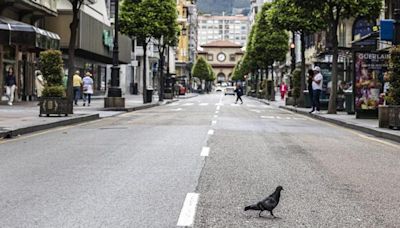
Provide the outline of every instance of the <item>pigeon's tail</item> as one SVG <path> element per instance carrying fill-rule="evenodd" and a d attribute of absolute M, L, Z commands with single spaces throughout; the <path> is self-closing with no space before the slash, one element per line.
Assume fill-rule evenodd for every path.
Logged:
<path fill-rule="evenodd" d="M 244 211 L 251 210 L 260 210 L 258 206 L 259 205 L 253 204 L 255 205 L 250 205 L 245 207 L 244 210 Z"/>

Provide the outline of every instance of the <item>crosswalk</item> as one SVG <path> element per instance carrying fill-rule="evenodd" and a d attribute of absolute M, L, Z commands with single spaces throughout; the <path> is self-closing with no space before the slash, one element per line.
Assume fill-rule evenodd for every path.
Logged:
<path fill-rule="evenodd" d="M 269 119 L 284 120 L 305 120 L 305 118 L 292 116 L 283 116 L 285 117 L 279 116 L 260 116 L 261 119 Z"/>
<path fill-rule="evenodd" d="M 273 107 L 263 105 L 247 104 L 237 104 L 233 103 L 229 104 L 221 103 L 201 103 L 187 102 L 185 103 L 175 102 L 168 105 L 169 106 L 190 106 L 199 106 L 203 107 L 212 106 L 222 106 L 241 107 L 246 107 L 253 108 L 253 111 L 255 107 L 256 108 L 269 109 Z"/>

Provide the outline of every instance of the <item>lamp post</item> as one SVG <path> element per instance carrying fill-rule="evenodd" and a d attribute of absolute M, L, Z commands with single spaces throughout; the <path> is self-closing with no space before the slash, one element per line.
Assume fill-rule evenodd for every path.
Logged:
<path fill-rule="evenodd" d="M 114 0 L 115 7 L 114 20 L 114 27 L 115 33 L 114 31 L 113 52 L 113 65 L 111 68 L 111 85 L 108 89 L 108 93 L 106 98 L 105 99 L 105 108 L 112 107 L 125 107 L 125 101 L 123 97 L 122 99 L 122 92 L 120 87 L 119 89 L 119 69 L 120 71 L 119 62 L 119 47 L 118 42 L 119 20 L 119 0 Z"/>

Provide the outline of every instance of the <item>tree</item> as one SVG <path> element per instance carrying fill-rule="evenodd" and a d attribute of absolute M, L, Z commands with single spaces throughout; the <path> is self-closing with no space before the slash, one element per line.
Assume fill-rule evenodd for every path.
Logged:
<path fill-rule="evenodd" d="M 74 106 L 72 104 L 73 100 L 73 82 L 72 77 L 74 73 L 75 69 L 75 53 L 77 36 L 79 21 L 79 12 L 83 4 L 90 4 L 90 2 L 86 0 L 69 0 L 72 6 L 72 21 L 70 24 L 70 37 L 68 51 L 68 72 L 67 93 L 67 98 L 71 108 Z"/>
<path fill-rule="evenodd" d="M 203 80 L 207 80 L 209 77 L 210 72 L 208 64 L 204 58 L 203 57 L 199 57 L 193 67 L 192 72 L 193 77 L 196 77 L 200 79 L 201 85 L 203 82 Z"/>
<path fill-rule="evenodd" d="M 162 15 L 162 20 L 158 23 L 158 27 L 155 31 L 154 38 L 158 40 L 158 48 L 160 55 L 160 59 L 159 70 L 160 74 L 159 81 L 159 101 L 163 101 L 164 97 L 164 76 L 165 54 L 165 50 L 170 46 L 175 46 L 177 42 L 177 37 L 179 30 L 177 20 L 178 16 L 176 8 L 176 0 L 165 0 L 159 2 L 159 6 L 157 14 Z"/>
<path fill-rule="evenodd" d="M 265 3 L 257 17 L 254 34 L 252 38 L 253 40 L 253 45 L 251 54 L 251 58 L 256 62 L 257 67 L 265 70 L 269 67 L 273 68 L 274 62 L 278 61 L 282 61 L 286 58 L 286 54 L 288 50 L 288 35 L 285 30 L 276 28 L 273 27 L 268 15 L 273 4 Z M 272 88 L 272 99 L 274 99 L 274 93 Z"/>
<path fill-rule="evenodd" d="M 363 16 L 372 19 L 377 18 L 381 12 L 382 4 L 382 0 L 311 0 L 306 1 L 300 0 L 296 0 L 296 5 L 303 7 L 308 10 L 318 9 L 321 13 L 321 18 L 327 22 L 328 26 L 328 32 L 332 47 L 332 53 L 333 57 L 332 62 L 332 87 L 329 101 L 328 110 L 328 114 L 336 114 L 337 83 L 338 81 L 338 34 L 337 34 L 339 23 L 341 20 L 353 17 L 355 18 Z"/>
<path fill-rule="evenodd" d="M 132 38 L 136 38 L 143 47 L 144 54 L 143 55 L 143 102 L 146 103 L 147 101 L 146 97 L 147 87 L 147 65 L 146 61 L 147 55 L 147 47 L 152 38 L 157 36 L 161 37 L 162 32 L 158 31 L 158 28 L 165 32 L 165 23 L 163 22 L 164 18 L 169 13 L 164 12 L 165 6 L 164 1 L 154 0 L 141 0 L 129 1 L 127 0 L 122 2 L 120 17 L 120 31 L 125 34 Z M 169 15 L 167 20 L 170 20 Z M 166 39 L 168 39 L 166 35 Z"/>
<path fill-rule="evenodd" d="M 312 34 L 323 29 L 327 25 L 321 16 L 321 11 L 317 8 L 307 8 L 302 5 L 296 4 L 297 0 L 277 0 L 273 2 L 272 7 L 269 12 L 269 18 L 272 24 L 276 28 L 283 28 L 294 33 L 300 33 L 301 45 L 301 84 L 300 91 L 304 91 L 306 87 L 305 82 L 306 67 L 305 62 L 305 35 Z M 304 103 L 304 94 L 301 92 L 299 98 L 299 103 Z"/>

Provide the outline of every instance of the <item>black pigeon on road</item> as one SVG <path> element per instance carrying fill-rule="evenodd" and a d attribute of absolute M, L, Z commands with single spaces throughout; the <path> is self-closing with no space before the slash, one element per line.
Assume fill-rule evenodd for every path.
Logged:
<path fill-rule="evenodd" d="M 265 210 L 270 212 L 271 215 L 275 218 L 276 218 L 273 213 L 273 209 L 278 205 L 280 198 L 280 193 L 283 189 L 282 186 L 278 186 L 275 191 L 275 192 L 263 200 L 255 204 L 247 206 L 244 209 L 244 211 L 251 210 L 260 210 L 259 217 L 261 217 L 261 213 Z"/>

